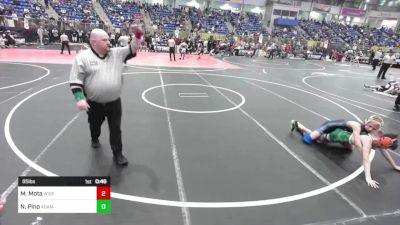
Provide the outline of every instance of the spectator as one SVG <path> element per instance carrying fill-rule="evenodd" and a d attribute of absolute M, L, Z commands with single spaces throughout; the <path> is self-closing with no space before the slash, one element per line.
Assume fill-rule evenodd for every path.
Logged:
<path fill-rule="evenodd" d="M 39 26 L 38 31 L 37 29 L 37 33 L 39 37 L 39 39 L 40 45 L 44 45 L 43 40 L 44 30 L 42 26 Z"/>

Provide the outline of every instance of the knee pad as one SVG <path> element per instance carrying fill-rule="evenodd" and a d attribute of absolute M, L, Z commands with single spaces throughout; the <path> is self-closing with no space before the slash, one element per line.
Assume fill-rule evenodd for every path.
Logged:
<path fill-rule="evenodd" d="M 313 142 L 313 140 L 310 135 L 306 134 L 304 135 L 303 136 L 303 142 L 307 144 L 312 144 Z"/>

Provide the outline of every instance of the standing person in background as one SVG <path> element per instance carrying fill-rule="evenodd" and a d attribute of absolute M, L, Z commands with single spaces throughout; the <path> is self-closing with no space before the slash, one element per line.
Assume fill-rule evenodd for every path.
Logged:
<path fill-rule="evenodd" d="M 386 79 L 385 76 L 386 73 L 389 68 L 392 64 L 393 63 L 395 62 L 395 58 L 394 54 L 392 50 L 390 50 L 389 53 L 384 55 L 382 65 L 377 76 L 377 79 Z"/>
<path fill-rule="evenodd" d="M 51 32 L 52 33 L 53 41 L 54 42 L 58 42 L 59 36 L 59 34 L 57 28 L 54 27 Z"/>
<path fill-rule="evenodd" d="M 395 106 L 394 104 L 393 110 L 399 112 L 400 110 L 400 94 L 399 92 L 395 101 Z"/>
<path fill-rule="evenodd" d="M 0 25 L 4 26 L 4 27 L 6 26 L 5 21 L 5 17 L 6 11 L 3 5 L 1 3 L 0 5 Z"/>
<path fill-rule="evenodd" d="M 41 25 L 40 27 L 39 25 L 38 31 L 37 29 L 37 33 L 39 38 L 40 45 L 44 45 L 43 40 L 44 30 Z"/>
<path fill-rule="evenodd" d="M 64 48 L 67 47 L 69 55 L 71 54 L 70 49 L 68 36 L 65 33 L 64 31 L 60 37 L 61 47 L 61 53 L 59 54 L 63 54 Z"/>
<path fill-rule="evenodd" d="M 78 32 L 74 29 L 72 33 L 72 37 L 71 35 L 72 39 L 73 44 L 74 43 L 77 43 L 78 41 Z"/>
<path fill-rule="evenodd" d="M 373 67 L 373 60 L 375 56 L 375 51 L 373 50 L 372 49 L 369 53 L 368 65 L 369 64 L 371 64 Z"/>
<path fill-rule="evenodd" d="M 378 65 L 380 60 L 381 60 L 382 56 L 382 54 L 381 50 L 377 50 L 374 54 L 372 61 L 372 68 L 373 72 L 375 70 L 377 65 Z"/>
<path fill-rule="evenodd" d="M 125 35 L 121 35 L 123 36 L 120 36 L 118 40 L 118 44 L 120 47 L 124 47 L 128 45 L 130 40 L 130 37 Z"/>
<path fill-rule="evenodd" d="M 197 44 L 198 58 L 199 59 L 200 59 L 200 55 L 204 55 L 204 48 L 203 43 L 200 39 Z"/>
<path fill-rule="evenodd" d="M 130 37 L 125 35 L 121 35 L 123 36 L 120 36 L 118 40 L 118 44 L 120 47 L 124 47 L 128 45 L 129 45 L 130 39 Z M 127 64 L 127 60 L 131 59 L 130 58 L 129 55 L 124 61 L 125 64 Z"/>
<path fill-rule="evenodd" d="M 175 56 L 175 46 L 176 44 L 174 38 L 171 36 L 168 41 L 169 51 L 170 62 L 171 60 L 172 62 L 172 54 L 175 62 L 176 61 Z"/>
<path fill-rule="evenodd" d="M 116 37 L 115 33 L 111 33 L 109 37 L 111 38 L 109 39 L 112 47 L 114 47 L 112 48 L 116 47 Z"/>
<path fill-rule="evenodd" d="M 91 32 L 90 39 L 90 44 L 91 48 L 80 52 L 76 57 L 71 69 L 69 82 L 72 91 L 75 98 L 78 109 L 87 112 L 91 136 L 91 144 L 92 148 L 99 148 L 100 144 L 99 139 L 101 131 L 101 125 L 107 117 L 110 136 L 110 143 L 114 159 L 117 165 L 124 166 L 128 164 L 128 160 L 122 153 L 121 121 L 122 113 L 122 108 L 120 95 L 122 90 L 122 71 L 124 67 L 124 61 L 127 57 L 132 58 L 136 56 L 136 52 L 140 45 L 140 42 L 143 32 L 140 26 L 134 26 L 133 31 L 134 35 L 129 45 L 124 47 L 111 48 L 110 37 L 103 29 L 95 29 Z"/>
<path fill-rule="evenodd" d="M 188 45 L 186 42 L 186 40 L 182 40 L 184 41 L 179 45 L 180 57 L 179 59 L 182 60 L 180 59 L 184 60 L 185 56 L 187 51 Z"/>
<path fill-rule="evenodd" d="M 83 42 L 83 37 L 84 35 L 82 30 L 80 30 L 82 29 L 78 30 L 78 41 L 79 43 L 83 43 L 84 41 Z"/>

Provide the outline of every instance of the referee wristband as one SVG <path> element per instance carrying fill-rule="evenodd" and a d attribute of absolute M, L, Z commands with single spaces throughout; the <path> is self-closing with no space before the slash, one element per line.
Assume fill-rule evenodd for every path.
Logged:
<path fill-rule="evenodd" d="M 85 97 L 82 91 L 77 91 L 73 93 L 74 97 L 76 101 L 84 100 L 85 98 Z"/>

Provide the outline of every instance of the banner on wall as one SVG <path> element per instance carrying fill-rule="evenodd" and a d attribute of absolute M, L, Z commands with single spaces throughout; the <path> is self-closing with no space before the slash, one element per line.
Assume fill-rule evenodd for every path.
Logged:
<path fill-rule="evenodd" d="M 330 13 L 335 15 L 339 15 L 340 13 L 340 7 L 336 6 L 331 6 Z"/>
<path fill-rule="evenodd" d="M 226 10 L 233 12 L 240 12 L 241 6 L 240 4 L 224 3 L 226 4 L 220 5 L 219 4 L 219 9 Z"/>
<path fill-rule="evenodd" d="M 266 4 L 266 0 L 243 0 L 243 4 L 250 5 L 261 6 L 265 6 Z"/>
<path fill-rule="evenodd" d="M 200 39 L 203 40 L 207 40 L 212 36 L 214 40 L 224 40 L 226 36 L 221 34 L 211 33 L 200 33 L 199 36 L 200 34 Z"/>
<path fill-rule="evenodd" d="M 279 0 L 279 3 L 283 4 L 292 5 L 293 4 L 293 0 Z"/>
<path fill-rule="evenodd" d="M 298 26 L 299 23 L 298 20 L 294 19 L 288 19 L 278 18 L 274 20 L 274 24 L 276 25 L 289 26 Z"/>
<path fill-rule="evenodd" d="M 321 4 L 317 3 L 313 3 L 312 7 L 312 11 L 323 12 L 329 13 L 331 9 L 331 6 L 329 5 Z"/>
<path fill-rule="evenodd" d="M 296 5 L 295 3 L 294 5 L 300 6 L 300 10 L 303 11 L 310 11 L 311 6 L 312 6 L 311 2 L 304 2 L 298 1 Z"/>
<path fill-rule="evenodd" d="M 341 15 L 344 16 L 361 17 L 365 16 L 366 12 L 366 10 L 359 9 L 353 8 L 342 8 L 342 10 Z"/>
<path fill-rule="evenodd" d="M 266 5 L 266 0 L 222 0 L 219 2 L 226 3 L 243 4 L 247 5 L 264 6 Z"/>
<path fill-rule="evenodd" d="M 369 11 L 368 16 L 370 18 L 377 18 L 387 20 L 398 20 L 396 19 L 400 18 L 400 13 L 396 12 L 392 12 L 374 11 Z"/>
<path fill-rule="evenodd" d="M 222 0 L 222 2 L 227 3 L 231 3 L 240 4 L 244 3 L 244 0 Z"/>

